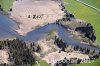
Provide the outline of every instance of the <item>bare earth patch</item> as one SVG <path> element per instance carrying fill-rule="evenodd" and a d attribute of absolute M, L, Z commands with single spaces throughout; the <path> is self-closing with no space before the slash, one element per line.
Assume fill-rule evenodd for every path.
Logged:
<path fill-rule="evenodd" d="M 68 52 L 63 52 L 63 50 L 60 54 L 59 51 L 57 51 L 55 52 L 50 53 L 43 58 L 43 60 L 47 61 L 46 62 L 51 64 L 51 66 L 55 66 L 53 65 L 58 61 L 63 60 L 66 56 L 66 59 L 76 58 L 83 59 L 89 59 L 89 56 L 81 53 L 78 51 L 69 52 L 67 53 Z"/>
<path fill-rule="evenodd" d="M 7 63 L 8 63 L 8 60 L 9 56 L 7 50 L 0 50 L 0 64 Z"/>
<path fill-rule="evenodd" d="M 18 22 L 20 23 L 20 29 L 16 30 L 20 35 L 24 35 L 33 30 L 32 28 L 36 27 L 37 26 L 43 26 L 43 24 L 52 23 L 59 19 L 63 18 L 64 12 L 62 11 L 60 6 L 57 4 L 60 4 L 54 1 L 48 1 L 44 0 L 46 1 L 41 1 L 27 0 L 21 0 L 23 1 L 18 0 L 20 1 L 15 1 L 13 4 L 12 8 L 11 17 L 12 18 Z"/>
<path fill-rule="evenodd" d="M 60 50 L 55 44 L 54 46 L 54 40 L 52 40 L 52 39 L 48 41 L 49 40 L 43 39 L 39 40 L 37 43 L 41 48 L 41 54 L 44 54 L 45 55 L 49 53 L 53 53 L 52 52 Z"/>

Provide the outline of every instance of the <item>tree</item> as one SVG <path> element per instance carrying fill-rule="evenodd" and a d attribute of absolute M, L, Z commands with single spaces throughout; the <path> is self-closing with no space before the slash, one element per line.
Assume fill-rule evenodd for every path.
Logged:
<path fill-rule="evenodd" d="M 87 54 L 91 53 L 90 52 L 90 50 L 88 49 L 84 52 Z"/>
<path fill-rule="evenodd" d="M 11 7 L 9 11 L 12 11 L 12 9 Z"/>
<path fill-rule="evenodd" d="M 36 52 L 40 52 L 41 50 L 40 46 L 38 44 Z"/>
<path fill-rule="evenodd" d="M 1 9 L 1 4 L 0 7 Z"/>
<path fill-rule="evenodd" d="M 78 31 L 82 33 L 82 35 L 83 33 L 85 37 L 89 38 L 89 40 L 91 40 L 93 42 L 97 41 L 96 40 L 95 30 L 94 30 L 92 25 L 89 23 L 85 26 L 80 27 L 76 27 L 75 31 Z"/>
<path fill-rule="evenodd" d="M 95 52 L 95 50 L 93 50 L 92 54 L 96 53 Z"/>
<path fill-rule="evenodd" d="M 74 50 L 79 50 L 79 45 L 75 46 L 74 45 Z"/>
<path fill-rule="evenodd" d="M 28 18 L 30 18 L 30 15 L 28 15 Z"/>
<path fill-rule="evenodd" d="M 3 9 L 1 5 L 0 6 L 0 11 L 3 11 Z"/>
<path fill-rule="evenodd" d="M 99 54 L 100 56 L 100 51 Z"/>
<path fill-rule="evenodd" d="M 1 51 L 2 47 L 0 44 L 0 49 Z"/>
<path fill-rule="evenodd" d="M 65 51 L 65 47 L 62 47 L 62 51 L 66 52 Z"/>

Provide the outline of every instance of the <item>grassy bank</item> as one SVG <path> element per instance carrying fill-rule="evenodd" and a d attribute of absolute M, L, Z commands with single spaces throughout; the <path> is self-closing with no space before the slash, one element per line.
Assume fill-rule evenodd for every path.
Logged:
<path fill-rule="evenodd" d="M 0 4 L 5 12 L 8 12 L 13 3 L 14 0 L 0 0 Z"/>
<path fill-rule="evenodd" d="M 84 20 L 92 24 L 94 27 L 96 33 L 97 39 L 97 40 L 100 44 L 100 33 L 99 35 L 100 31 L 100 26 L 99 28 L 100 22 L 100 12 L 97 11 L 81 3 L 76 1 L 77 0 L 63 0 L 68 3 L 66 6 L 66 10 L 67 8 L 69 12 L 73 13 L 76 17 L 77 18 Z M 89 2 L 90 2 L 90 1 L 89 0 Z M 96 2 L 96 4 L 97 4 L 97 3 Z M 99 0 L 98 0 L 98 1 L 99 1 Z M 100 2 L 99 2 L 99 3 L 100 3 Z"/>

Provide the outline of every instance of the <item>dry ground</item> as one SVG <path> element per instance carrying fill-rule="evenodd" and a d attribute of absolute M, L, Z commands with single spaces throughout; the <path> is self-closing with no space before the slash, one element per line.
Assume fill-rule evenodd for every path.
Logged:
<path fill-rule="evenodd" d="M 12 8 L 11 17 L 12 18 L 21 24 L 20 25 L 19 27 L 21 28 L 19 30 L 15 30 L 21 35 L 24 35 L 33 30 L 32 28 L 35 28 L 37 26 L 41 26 L 46 23 L 47 24 L 48 23 L 52 23 L 59 19 L 63 18 L 64 12 L 62 11 L 60 6 L 57 4 L 60 4 L 54 1 L 51 1 L 47 0 L 49 1 L 44 0 L 46 1 L 42 1 L 28 0 L 21 0 L 23 1 L 18 0 L 20 1 L 15 1 L 13 4 Z M 33 15 L 37 15 L 35 16 L 39 18 L 34 18 L 33 20 Z M 30 18 L 28 18 L 29 15 Z"/>
<path fill-rule="evenodd" d="M 0 50 L 0 64 L 4 63 L 8 63 L 8 60 L 9 56 L 7 50 Z"/>
<path fill-rule="evenodd" d="M 66 57 L 68 59 L 74 58 L 85 59 L 89 59 L 89 56 L 81 53 L 82 52 L 76 51 L 70 52 L 66 53 L 68 52 L 63 52 L 63 50 L 60 54 L 59 51 L 55 51 L 57 52 L 53 52 L 45 56 L 43 59 L 44 60 L 48 63 L 52 65 L 50 66 L 54 66 L 54 64 L 58 61 L 62 60 Z"/>

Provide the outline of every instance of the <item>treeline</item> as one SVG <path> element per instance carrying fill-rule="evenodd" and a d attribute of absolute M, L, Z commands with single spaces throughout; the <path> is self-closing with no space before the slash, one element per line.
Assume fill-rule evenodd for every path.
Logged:
<path fill-rule="evenodd" d="M 100 54 L 100 50 L 99 52 L 98 50 L 99 53 L 95 52 L 97 50 L 93 50 L 92 48 L 92 50 L 88 48 L 83 48 L 78 45 L 74 46 L 73 45 L 71 49 L 73 49 L 75 51 L 81 51 L 82 53 L 91 55 L 95 54 L 95 53 L 99 55 Z M 67 47 L 72 45 L 67 45 L 63 40 L 55 36 L 55 39 L 54 44 L 55 44 L 60 48 L 62 49 L 60 50 L 66 52 L 66 49 L 69 48 Z"/>
<path fill-rule="evenodd" d="M 71 21 L 71 20 L 75 19 L 75 16 L 71 13 L 68 12 L 65 7 L 63 3 L 60 4 L 61 9 L 65 14 L 62 19 L 57 20 L 57 22 L 67 21 Z"/>
<path fill-rule="evenodd" d="M 16 39 L 15 40 L 11 40 L 10 42 L 10 40 L 0 41 L 0 50 L 4 49 L 8 49 L 9 51 L 8 55 L 9 53 L 9 61 L 12 63 L 8 64 L 2 64 L 2 66 L 4 65 L 5 66 L 33 66 L 35 63 L 35 58 L 34 58 L 32 53 L 30 49 L 26 46 L 26 43 L 20 40 Z"/>

